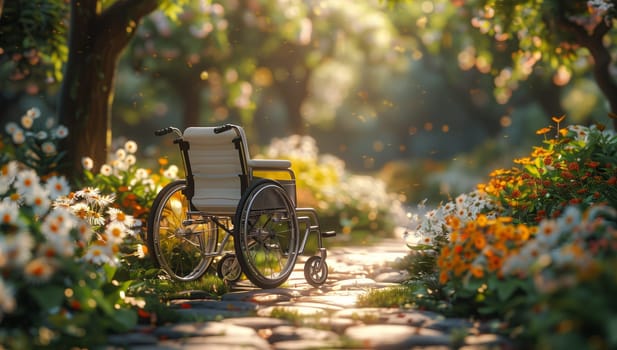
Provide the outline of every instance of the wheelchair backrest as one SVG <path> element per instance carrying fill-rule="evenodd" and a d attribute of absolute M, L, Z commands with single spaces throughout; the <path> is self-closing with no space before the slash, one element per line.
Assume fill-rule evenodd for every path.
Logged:
<path fill-rule="evenodd" d="M 214 127 L 188 127 L 183 134 L 183 138 L 189 145 L 188 156 L 194 183 L 194 190 L 192 203 L 198 210 L 215 215 L 234 215 L 242 193 L 242 185 L 243 167 L 242 162 L 248 159 L 246 144 L 246 139 L 241 128 L 239 136 L 233 129 L 218 134 L 214 133 Z M 239 151 L 233 141 L 240 136 L 245 159 L 241 158 Z"/>

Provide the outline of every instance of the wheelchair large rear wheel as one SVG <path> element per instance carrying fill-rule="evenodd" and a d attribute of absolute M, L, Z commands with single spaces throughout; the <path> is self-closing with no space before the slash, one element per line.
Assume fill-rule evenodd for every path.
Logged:
<path fill-rule="evenodd" d="M 293 270 L 297 256 L 299 237 L 299 231 L 295 207 L 284 188 L 278 182 L 263 179 L 256 182 L 243 194 L 237 209 L 234 225 L 234 241 L 236 256 L 244 273 L 251 282 L 261 288 L 274 288 L 286 281 Z"/>
<path fill-rule="evenodd" d="M 154 258 L 155 264 L 168 273 L 173 279 L 181 281 L 190 281 L 200 278 L 206 271 L 212 262 L 214 255 L 206 256 L 216 251 L 218 230 L 215 224 L 210 220 L 204 220 L 200 217 L 191 221 L 187 214 L 190 209 L 190 204 L 183 191 L 186 187 L 186 180 L 177 180 L 165 186 L 159 193 L 155 199 L 148 219 L 147 234 L 147 242 L 150 253 Z"/>

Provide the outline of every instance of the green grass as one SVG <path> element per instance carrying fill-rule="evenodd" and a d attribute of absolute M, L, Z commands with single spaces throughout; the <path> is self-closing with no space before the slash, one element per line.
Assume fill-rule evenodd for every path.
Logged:
<path fill-rule="evenodd" d="M 403 307 L 415 303 L 417 298 L 416 293 L 419 289 L 413 285 L 403 285 L 401 286 L 372 290 L 365 294 L 359 296 L 357 303 L 358 306 L 363 307 Z"/>

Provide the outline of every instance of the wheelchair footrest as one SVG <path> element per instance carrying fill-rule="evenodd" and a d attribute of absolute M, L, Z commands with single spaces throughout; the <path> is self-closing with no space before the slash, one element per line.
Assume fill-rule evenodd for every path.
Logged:
<path fill-rule="evenodd" d="M 334 231 L 324 231 L 326 232 L 321 232 L 321 236 L 324 237 L 332 237 L 336 236 L 336 232 Z"/>

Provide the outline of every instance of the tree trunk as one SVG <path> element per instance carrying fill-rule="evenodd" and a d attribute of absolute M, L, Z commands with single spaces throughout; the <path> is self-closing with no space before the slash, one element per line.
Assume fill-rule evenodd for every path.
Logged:
<path fill-rule="evenodd" d="M 293 133 L 301 135 L 306 134 L 307 130 L 307 126 L 301 113 L 301 107 L 304 100 L 307 97 L 310 78 L 312 73 L 312 68 L 306 68 L 306 73 L 302 76 L 294 76 L 294 71 L 297 66 L 303 66 L 305 57 L 308 52 L 306 47 L 289 43 L 284 43 L 268 60 L 263 62 L 264 65 L 270 67 L 273 72 L 276 69 L 285 69 L 288 73 L 288 77 L 281 81 L 275 80 L 274 83 L 275 88 L 282 99 L 286 109 L 290 130 Z"/>
<path fill-rule="evenodd" d="M 609 112 L 614 114 L 617 113 L 617 85 L 611 76 L 610 69 L 611 61 L 611 57 L 608 49 L 604 46 L 602 36 L 593 35 L 591 40 L 587 41 L 584 45 L 590 52 L 594 60 L 593 74 L 597 84 L 607 100 L 609 104 Z M 617 130 L 617 119 L 613 118 L 613 128 Z"/>
<path fill-rule="evenodd" d="M 548 120 L 550 121 L 552 117 L 560 117 L 564 112 L 561 102 L 561 97 L 563 88 L 554 84 L 551 79 L 543 75 L 532 74 L 528 80 L 526 85 L 529 89 L 529 97 L 535 102 L 537 102 L 544 112 Z"/>
<path fill-rule="evenodd" d="M 96 171 L 105 162 L 111 142 L 111 110 L 117 61 L 121 53 L 132 37 L 141 18 L 156 9 L 158 5 L 156 0 L 147 0 L 135 2 L 130 0 L 119 0 L 100 14 L 97 10 L 101 5 L 98 0 L 71 0 L 71 16 L 69 28 L 69 55 L 59 99 L 58 112 L 61 122 L 69 128 L 70 132 L 63 149 L 67 152 L 67 168 L 63 169 L 66 175 L 72 179 L 82 171 L 81 160 L 85 157 L 92 157 Z"/>
<path fill-rule="evenodd" d="M 610 71 L 611 59 L 610 53 L 603 41 L 605 35 L 611 28 L 607 22 L 602 21 L 596 26 L 590 35 L 585 28 L 565 17 L 562 10 L 560 15 L 557 19 L 560 28 L 567 30 L 574 35 L 576 42 L 580 45 L 588 49 L 594 61 L 593 66 L 593 74 L 599 88 L 609 103 L 609 112 L 613 115 L 617 114 L 617 83 L 612 79 Z M 612 118 L 613 122 L 613 128 L 617 130 L 617 118 Z"/>
<path fill-rule="evenodd" d="M 183 127 L 200 126 L 201 103 L 200 98 L 203 87 L 203 83 L 201 80 L 193 81 L 191 76 L 180 75 L 178 79 L 170 79 L 169 83 L 173 86 L 173 90 L 177 93 L 177 97 L 182 101 L 183 114 L 182 117 Z"/>
<path fill-rule="evenodd" d="M 307 130 L 307 126 L 301 113 L 301 106 L 308 93 L 309 74 L 308 71 L 306 76 L 297 80 L 293 77 L 289 77 L 286 81 L 277 84 L 278 90 L 282 97 L 286 107 L 290 129 L 292 133 L 300 135 L 306 134 Z"/>

